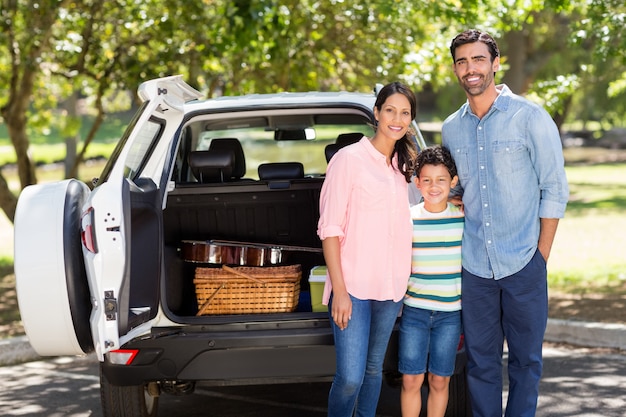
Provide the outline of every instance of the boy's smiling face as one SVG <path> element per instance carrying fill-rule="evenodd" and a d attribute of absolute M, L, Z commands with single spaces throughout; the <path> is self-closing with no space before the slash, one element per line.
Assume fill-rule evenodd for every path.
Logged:
<path fill-rule="evenodd" d="M 442 212 L 446 209 L 450 192 L 453 187 L 457 184 L 458 180 L 457 176 L 452 177 L 445 165 L 441 164 L 436 165 L 428 164 L 421 167 L 420 176 L 414 179 L 415 184 L 420 191 L 424 199 L 424 206 L 427 211 L 434 213 Z"/>

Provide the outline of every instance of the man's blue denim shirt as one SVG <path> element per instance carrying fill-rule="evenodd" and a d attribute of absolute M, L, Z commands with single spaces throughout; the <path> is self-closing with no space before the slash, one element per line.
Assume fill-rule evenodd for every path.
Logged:
<path fill-rule="evenodd" d="M 498 85 L 499 95 L 487 114 L 481 120 L 474 114 L 467 102 L 456 112 L 448 117 L 442 127 L 443 145 L 450 150 L 455 161 L 460 181 L 456 192 L 461 193 L 465 210 L 465 227 L 462 245 L 463 267 L 471 273 L 480 277 L 500 279 L 518 272 L 525 267 L 537 250 L 540 227 L 540 218 L 563 218 L 569 195 L 569 190 L 565 173 L 562 147 L 558 130 L 550 115 L 540 106 L 512 93 L 506 85 Z"/>

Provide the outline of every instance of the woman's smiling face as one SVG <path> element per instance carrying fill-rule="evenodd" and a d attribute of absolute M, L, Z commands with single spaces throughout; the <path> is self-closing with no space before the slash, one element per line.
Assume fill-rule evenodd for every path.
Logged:
<path fill-rule="evenodd" d="M 375 116 L 378 123 L 377 132 L 393 139 L 398 140 L 404 137 L 412 121 L 411 110 L 411 106 L 409 101 L 403 94 L 395 93 L 388 97 L 379 110 L 375 107 Z"/>

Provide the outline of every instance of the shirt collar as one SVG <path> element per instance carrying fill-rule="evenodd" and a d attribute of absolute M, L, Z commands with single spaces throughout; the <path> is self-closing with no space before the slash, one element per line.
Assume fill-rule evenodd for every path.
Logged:
<path fill-rule="evenodd" d="M 369 155 L 376 160 L 386 164 L 386 157 L 380 152 L 375 148 L 371 142 L 370 138 L 364 136 L 358 143 L 362 143 Z M 395 153 L 392 158 L 392 166 L 397 166 L 397 153 Z"/>
<path fill-rule="evenodd" d="M 496 86 L 496 90 L 498 91 L 498 95 L 495 100 L 490 109 L 490 113 L 494 109 L 501 111 L 506 112 L 509 106 L 511 100 L 512 92 L 509 87 L 505 84 L 501 84 Z M 469 105 L 469 101 L 466 101 L 462 108 L 461 115 L 463 117 L 469 114 L 474 115 Z"/>

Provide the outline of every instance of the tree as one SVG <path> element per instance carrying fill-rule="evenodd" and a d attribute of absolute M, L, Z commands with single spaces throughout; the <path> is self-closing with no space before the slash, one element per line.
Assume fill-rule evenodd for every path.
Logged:
<path fill-rule="evenodd" d="M 626 4 L 620 0 L 590 0 L 581 11 L 580 17 L 573 25 L 573 35 L 572 46 L 587 51 L 587 60 L 584 67 L 589 76 L 589 80 L 581 83 L 585 88 L 585 92 L 580 92 L 577 98 L 580 108 L 588 110 L 587 116 L 592 119 L 603 121 L 608 124 L 625 123 L 626 105 L 626 56 L 623 52 L 626 48 L 626 36 L 624 36 L 624 28 L 626 24 Z"/>
<path fill-rule="evenodd" d="M 51 47 L 51 34 L 57 21 L 58 11 L 69 2 L 65 0 L 23 1 L 2 0 L 0 8 L 0 37 L 9 58 L 6 64 L 8 71 L 1 71 L 2 85 L 6 85 L 8 92 L 6 100 L 0 108 L 0 113 L 6 126 L 16 153 L 19 176 L 21 187 L 36 183 L 35 169 L 29 154 L 29 142 L 27 132 L 27 112 L 37 80 L 37 76 L 41 70 L 41 58 Z M 0 204 L 9 219 L 13 220 L 17 201 L 16 197 L 8 191 L 6 180 L 0 174 Z"/>
<path fill-rule="evenodd" d="M 42 106 L 42 101 L 53 108 L 61 100 L 87 91 L 93 95 L 97 116 L 89 136 L 70 173 L 75 173 L 77 164 L 106 113 L 103 103 L 105 95 L 116 88 L 127 89 L 127 80 L 132 80 L 133 90 L 141 77 L 156 77 L 167 65 L 156 65 L 153 61 L 163 49 L 151 49 L 155 41 L 168 34 L 159 31 L 159 17 L 166 15 L 160 1 L 140 1 L 120 0 L 108 2 L 97 0 L 74 1 L 62 0 L 35 1 L 31 0 L 3 0 L 0 12 L 2 31 L 0 41 L 9 58 L 5 64 L 7 71 L 0 71 L 0 85 L 9 87 L 7 97 L 0 110 L 15 149 L 21 188 L 37 183 L 34 166 L 30 157 L 27 122 L 39 119 L 40 123 L 52 123 L 50 118 L 29 111 Z M 9 190 L 5 178 L 0 174 L 0 205 L 9 219 L 13 220 L 17 199 Z M 69 135 L 77 130 L 77 124 L 67 117 L 62 120 Z M 139 53 L 149 51 L 146 55 L 150 64 L 145 66 Z M 45 99 L 33 100 L 34 95 Z M 146 67 L 154 71 L 146 73 Z"/>
<path fill-rule="evenodd" d="M 0 115 L 7 126 L 16 155 L 21 188 L 36 182 L 34 164 L 29 153 L 29 130 L 58 123 L 70 147 L 68 176 L 74 176 L 89 144 L 108 113 L 120 109 L 118 99 L 148 78 L 182 73 L 191 84 L 209 97 L 234 94 L 305 90 L 345 90 L 370 91 L 376 83 L 401 79 L 417 90 L 436 90 L 441 114 L 457 107 L 459 99 L 448 49 L 451 38 L 460 31 L 474 26 L 490 32 L 501 42 L 504 80 L 515 90 L 543 103 L 560 125 L 573 116 L 614 121 L 624 117 L 626 89 L 625 57 L 626 37 L 622 36 L 626 11 L 621 0 L 471 0 L 460 3 L 456 0 L 364 0 L 348 2 L 339 0 L 167 0 L 0 0 L 0 90 Z M 79 97 L 88 97 L 94 118 L 87 137 L 75 140 L 83 145 L 77 153 L 72 149 L 81 121 L 71 101 Z M 12 220 L 16 201 L 0 171 L 0 206 Z M 54 116 L 61 103 L 67 108 L 63 117 Z"/>

